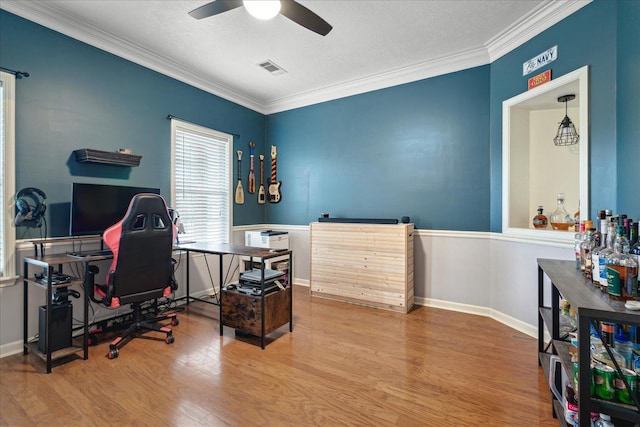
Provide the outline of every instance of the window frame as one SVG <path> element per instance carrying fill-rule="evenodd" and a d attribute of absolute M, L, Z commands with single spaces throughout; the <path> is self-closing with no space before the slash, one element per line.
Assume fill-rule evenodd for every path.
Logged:
<path fill-rule="evenodd" d="M 227 217 L 226 236 L 225 241 L 212 243 L 230 243 L 232 238 L 233 222 L 233 159 L 232 155 L 233 149 L 233 135 L 174 118 L 171 118 L 171 189 L 170 193 L 171 207 L 175 207 L 179 215 L 180 213 L 176 203 L 177 193 L 176 186 L 177 182 L 176 173 L 176 139 L 178 130 L 185 132 L 196 134 L 221 141 L 226 144 L 226 149 L 227 163 L 226 167 L 227 181 L 226 195 L 227 205 Z M 188 225 L 185 225 L 187 233 L 189 232 Z M 183 219 L 181 222 L 189 222 Z"/>
<path fill-rule="evenodd" d="M 15 76 L 5 72 L 0 72 L 0 78 L 2 82 L 3 124 L 3 137 L 0 146 L 0 153 L 2 165 L 2 177 L 3 181 L 2 192 L 3 207 L 0 222 L 1 229 L 0 237 L 4 250 L 0 256 L 2 267 L 0 271 L 0 286 L 7 286 L 15 284 L 18 277 L 16 273 L 15 245 L 16 239 L 15 230 L 13 223 L 15 199 Z"/>

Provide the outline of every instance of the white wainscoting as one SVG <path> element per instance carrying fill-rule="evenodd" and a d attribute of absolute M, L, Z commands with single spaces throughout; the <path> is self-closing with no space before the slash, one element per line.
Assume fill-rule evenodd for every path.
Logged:
<path fill-rule="evenodd" d="M 416 304 L 486 316 L 490 317 L 530 336 L 537 336 L 537 258 L 574 259 L 572 245 L 538 239 L 511 238 L 500 233 L 426 230 L 416 230 L 414 237 L 414 281 Z M 22 352 L 22 315 L 23 311 L 22 280 L 15 285 L 0 288 L 0 357 Z M 309 226 L 260 224 L 249 226 L 234 227 L 234 243 L 243 244 L 245 230 L 280 230 L 289 232 L 289 243 L 294 255 L 294 284 L 309 286 Z M 204 296 L 213 294 L 210 274 L 216 284 L 218 280 L 218 259 L 210 256 L 206 259 L 201 255 L 192 255 L 190 290 L 193 296 Z M 33 337 L 37 332 L 37 307 L 44 304 L 43 291 L 30 285 L 29 301 L 30 325 L 28 333 Z M 176 254 L 180 262 L 176 277 L 180 285 L 176 297 L 184 296 L 186 291 L 186 267 L 184 255 Z M 22 258 L 33 253 L 33 247 L 25 241 L 17 244 L 18 271 L 22 273 Z M 232 281 L 237 275 L 237 258 L 227 257 L 225 261 L 225 275 Z M 71 247 L 56 243 L 54 238 L 47 248 L 48 253 L 70 251 Z M 99 313 L 90 312 L 90 318 L 97 319 L 113 315 L 113 311 L 99 307 Z M 79 300 L 74 306 L 74 319 L 82 319 L 82 306 Z"/>

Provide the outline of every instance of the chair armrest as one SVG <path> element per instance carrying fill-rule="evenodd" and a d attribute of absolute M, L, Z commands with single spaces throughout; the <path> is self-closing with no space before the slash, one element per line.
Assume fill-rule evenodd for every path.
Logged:
<path fill-rule="evenodd" d="M 87 269 L 84 279 L 84 285 L 85 293 L 89 296 L 92 301 L 98 304 L 102 304 L 103 303 L 101 299 L 97 299 L 95 295 L 95 275 L 99 273 L 99 268 L 94 265 L 90 265 Z"/>

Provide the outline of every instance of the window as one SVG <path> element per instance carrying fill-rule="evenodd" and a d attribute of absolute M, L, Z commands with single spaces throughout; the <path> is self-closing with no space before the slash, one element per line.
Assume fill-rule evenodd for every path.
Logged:
<path fill-rule="evenodd" d="M 2 198 L 3 206 L 0 212 L 0 283 L 14 282 L 15 276 L 15 230 L 12 226 L 13 218 L 11 214 L 14 205 L 15 183 L 15 83 L 15 76 L 0 71 L 0 176 L 0 194 Z"/>
<path fill-rule="evenodd" d="M 179 214 L 185 233 L 179 236 L 179 241 L 192 241 L 216 243 L 230 243 L 232 213 L 231 194 L 231 153 L 233 140 L 231 135 L 198 126 L 172 118 L 171 123 L 172 147 L 172 189 L 171 194 L 172 206 Z"/>

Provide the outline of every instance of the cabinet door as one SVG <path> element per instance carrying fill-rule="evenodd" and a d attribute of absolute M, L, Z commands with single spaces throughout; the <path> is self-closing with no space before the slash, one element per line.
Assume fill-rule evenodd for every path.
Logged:
<path fill-rule="evenodd" d="M 261 336 L 261 311 L 260 298 L 248 295 L 235 291 L 230 291 L 222 290 L 221 297 L 221 321 L 223 325 L 257 336 Z"/>

